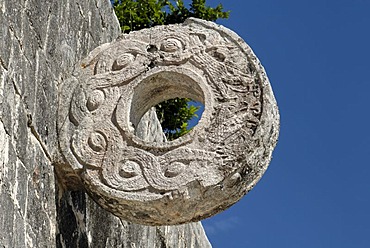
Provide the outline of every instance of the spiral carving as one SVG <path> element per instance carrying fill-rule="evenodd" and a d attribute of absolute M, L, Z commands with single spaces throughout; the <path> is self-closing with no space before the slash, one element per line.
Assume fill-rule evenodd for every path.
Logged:
<path fill-rule="evenodd" d="M 179 51 L 183 49 L 181 41 L 177 39 L 173 38 L 169 38 L 165 40 L 164 40 L 161 45 L 161 49 L 166 52 L 174 52 Z"/>

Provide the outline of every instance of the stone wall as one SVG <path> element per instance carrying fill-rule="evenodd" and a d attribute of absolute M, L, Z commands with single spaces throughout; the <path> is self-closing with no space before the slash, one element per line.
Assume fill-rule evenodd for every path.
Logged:
<path fill-rule="evenodd" d="M 0 247 L 157 247 L 210 247 L 209 243 L 200 224 L 198 223 L 174 227 L 146 227 L 124 222 L 101 209 L 82 191 L 68 191 L 55 179 L 53 167 L 56 144 L 56 117 L 58 102 L 58 92 L 62 81 L 70 75 L 77 61 L 84 57 L 94 48 L 117 37 L 120 32 L 119 25 L 108 0 L 77 1 L 73 0 L 50 1 L 44 0 L 15 1 L 11 0 L 1 0 L 0 5 L 0 186 Z"/>

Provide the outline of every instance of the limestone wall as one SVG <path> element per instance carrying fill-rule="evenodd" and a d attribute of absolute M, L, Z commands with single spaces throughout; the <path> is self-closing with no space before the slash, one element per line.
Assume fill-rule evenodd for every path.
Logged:
<path fill-rule="evenodd" d="M 68 191 L 58 183 L 54 175 L 53 165 L 56 146 L 56 117 L 58 101 L 58 92 L 61 82 L 71 74 L 76 62 L 85 56 L 94 48 L 117 37 L 120 31 L 118 23 L 108 0 L 77 1 L 73 0 L 50 1 L 44 0 L 16 1 L 12 0 L 1 0 L 0 5 L 0 247 L 157 247 L 210 247 L 209 243 L 200 224 L 196 223 L 175 227 L 145 227 L 121 221 L 103 210 L 87 197 L 83 191 Z"/>

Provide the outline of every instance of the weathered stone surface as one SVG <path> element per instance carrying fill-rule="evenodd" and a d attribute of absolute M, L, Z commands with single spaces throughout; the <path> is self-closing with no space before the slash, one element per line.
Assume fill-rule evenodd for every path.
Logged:
<path fill-rule="evenodd" d="M 200 247 L 204 248 L 211 247 L 200 222 L 186 224 L 175 226 L 157 226 L 159 227 L 145 226 L 127 222 L 122 220 L 103 209 L 81 191 L 68 191 L 63 194 L 62 200 L 57 201 L 58 207 L 58 226 L 60 231 L 57 237 L 57 247 L 125 247 L 129 248 L 136 247 L 150 247 L 187 248 L 192 247 L 196 248 Z M 143 116 L 141 121 L 146 128 L 142 128 L 143 133 L 138 133 L 138 136 L 146 140 L 152 140 L 152 137 L 161 137 L 157 134 L 162 130 L 160 126 L 158 127 L 158 121 L 153 110 L 151 110 Z"/>
<path fill-rule="evenodd" d="M 205 234 L 200 222 L 186 224 L 175 226 L 145 226 L 129 222 L 123 221 L 104 210 L 95 203 L 91 204 L 88 199 L 87 217 L 89 220 L 87 223 L 87 229 L 89 230 L 88 237 L 90 243 L 90 247 L 147 247 L 170 248 L 187 248 L 191 247 L 198 248 L 209 248 L 211 246 Z M 106 228 L 101 228 L 103 222 L 108 224 Z"/>
<path fill-rule="evenodd" d="M 75 172 L 74 176 L 80 177 L 90 195 L 104 208 L 125 220 L 148 225 L 182 224 L 208 217 L 232 205 L 251 189 L 261 177 L 269 164 L 277 139 L 279 127 L 279 116 L 277 106 L 264 69 L 247 44 L 233 32 L 213 23 L 196 19 L 190 19 L 180 25 L 160 26 L 124 35 L 114 42 L 101 45 L 93 51 L 77 66 L 73 76 L 65 81 L 61 90 L 58 121 L 59 145 L 65 162 L 57 167 L 61 171 Z M 147 141 L 135 135 L 141 117 L 155 104 L 175 97 L 190 98 L 205 104 L 205 110 L 199 123 L 190 133 L 171 142 L 159 142 Z"/>
<path fill-rule="evenodd" d="M 156 114 L 155 109 L 156 108 L 152 108 L 146 113 L 145 114 L 141 119 L 135 130 L 135 135 L 146 141 L 151 142 L 167 142 L 167 140 L 164 134 L 161 126 Z"/>
<path fill-rule="evenodd" d="M 55 187 L 54 173 L 50 155 L 56 146 L 56 114 L 58 102 L 58 87 L 63 78 L 68 77 L 77 61 L 86 55 L 92 49 L 102 43 L 107 42 L 118 35 L 119 28 L 108 1 L 43 1 L 37 0 L 23 1 L 1 0 L 0 6 L 0 166 L 0 247 L 52 247 L 56 245 L 55 238 L 56 234 Z"/>
<path fill-rule="evenodd" d="M 196 222 L 192 223 L 174 226 L 145 226 L 121 220 L 103 209 L 87 197 L 86 222 L 90 247 L 145 247 L 178 248 L 198 247 L 205 248 L 211 247 L 209 242 L 200 222 Z M 143 125 L 142 132 L 137 133 L 137 136 L 147 141 L 153 140 L 153 137 L 157 137 L 159 141 L 163 141 L 163 134 L 157 118 L 154 109 L 150 109 L 142 118 L 139 125 Z M 102 223 L 108 224 L 103 230 L 101 227 Z"/>
<path fill-rule="evenodd" d="M 75 63 L 84 57 L 94 48 L 117 37 L 120 32 L 118 23 L 108 0 L 77 1 L 73 0 L 48 1 L 44 0 L 15 1 L 10 0 L 0 0 L 0 247 L 10 248 L 17 247 L 141 247 L 144 241 L 154 244 L 147 247 L 160 247 L 163 242 L 162 236 L 156 234 L 156 229 L 121 222 L 118 218 L 104 211 L 85 195 L 84 190 L 67 191 L 63 182 L 55 180 L 52 163 L 56 160 L 53 156 L 56 145 L 56 124 L 58 96 L 58 90 L 63 79 L 69 77 L 73 70 Z M 209 244 L 200 224 L 182 226 L 177 239 L 167 235 L 164 240 L 168 247 L 207 247 Z M 148 234 L 148 240 L 141 239 L 140 234 Z M 171 233 L 176 233 L 179 228 L 174 226 Z M 187 239 L 180 239 L 183 232 Z M 178 246 L 175 242 L 184 242 Z"/>

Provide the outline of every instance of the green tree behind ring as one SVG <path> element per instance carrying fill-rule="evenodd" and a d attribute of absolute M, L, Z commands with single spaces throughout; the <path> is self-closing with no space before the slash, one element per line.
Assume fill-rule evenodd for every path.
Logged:
<path fill-rule="evenodd" d="M 162 25 L 180 23 L 184 22 L 188 17 L 194 17 L 210 21 L 215 21 L 220 18 L 229 18 L 229 12 L 224 12 L 221 3 L 214 8 L 206 6 L 206 0 L 193 0 L 188 9 L 182 0 L 175 1 L 171 0 L 113 0 L 112 2 L 114 9 L 122 30 L 125 33 L 132 31 L 148 28 L 158 25 Z M 167 100 L 155 106 L 157 115 L 168 140 L 173 140 L 189 132 L 188 125 L 188 121 L 194 117 L 198 117 L 195 112 L 200 108 L 187 104 L 192 100 L 187 98 L 176 98 Z"/>

